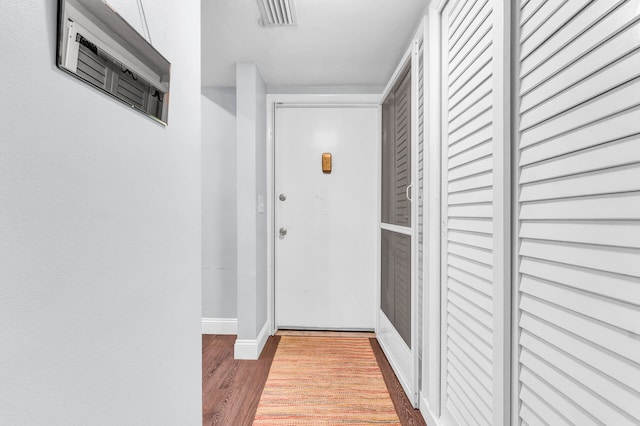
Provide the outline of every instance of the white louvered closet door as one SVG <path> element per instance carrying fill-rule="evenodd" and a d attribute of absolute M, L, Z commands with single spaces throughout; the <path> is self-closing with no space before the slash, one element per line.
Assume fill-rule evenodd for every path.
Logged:
<path fill-rule="evenodd" d="M 504 224 L 509 222 L 503 211 L 507 200 L 502 196 L 503 182 L 508 179 L 501 163 L 504 159 L 503 140 L 505 123 L 499 117 L 508 106 L 496 101 L 502 95 L 504 74 L 495 71 L 505 58 L 495 56 L 503 42 L 502 6 L 496 0 L 450 0 L 441 13 L 442 148 L 442 312 L 441 397 L 442 411 L 447 424 L 474 425 L 499 425 L 505 423 L 504 414 L 509 410 L 504 406 L 508 396 L 504 385 L 504 366 L 510 364 L 503 356 L 506 334 L 504 327 L 504 257 L 508 256 L 504 242 Z"/>
<path fill-rule="evenodd" d="M 614 1 L 524 1 L 519 2 L 519 139 L 517 147 L 518 281 L 518 412 L 513 414 L 518 424 L 640 425 L 640 0 Z"/>

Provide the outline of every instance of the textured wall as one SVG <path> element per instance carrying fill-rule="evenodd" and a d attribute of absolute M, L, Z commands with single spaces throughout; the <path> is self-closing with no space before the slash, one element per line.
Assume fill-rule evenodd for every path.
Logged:
<path fill-rule="evenodd" d="M 171 99 L 167 129 L 58 70 L 55 64 L 57 1 L 7 0 L 0 3 L 0 100 L 0 424 L 201 424 L 200 329 L 201 300 L 200 187 L 200 2 L 159 0 L 145 4 L 153 45 L 172 62 Z M 135 8 L 121 11 L 137 27 L 141 21 Z"/>
<path fill-rule="evenodd" d="M 237 301 L 236 206 L 236 101 L 235 88 L 205 88 L 202 93 L 202 205 L 203 209 L 202 264 L 203 289 L 202 314 L 203 318 L 237 318 Z"/>

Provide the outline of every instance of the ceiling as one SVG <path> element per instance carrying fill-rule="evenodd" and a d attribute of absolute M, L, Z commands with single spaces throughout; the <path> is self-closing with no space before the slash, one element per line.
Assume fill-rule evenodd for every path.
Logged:
<path fill-rule="evenodd" d="M 235 62 L 251 61 L 257 64 L 267 85 L 271 87 L 302 86 L 384 86 L 406 50 L 424 12 L 427 0 L 294 0 L 298 25 L 294 27 L 263 28 L 258 23 L 260 15 L 256 0 L 202 0 L 202 87 L 218 86 L 227 87 L 235 86 Z"/>

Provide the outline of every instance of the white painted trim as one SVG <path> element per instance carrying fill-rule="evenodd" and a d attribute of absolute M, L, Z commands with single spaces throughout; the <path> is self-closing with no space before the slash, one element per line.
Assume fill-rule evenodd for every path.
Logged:
<path fill-rule="evenodd" d="M 298 109 L 311 108 L 324 108 L 328 109 L 335 108 L 371 108 L 376 105 L 373 103 L 364 103 L 366 104 L 358 103 L 353 104 L 349 103 L 329 103 L 325 104 L 305 103 L 280 103 L 276 104 L 276 108 Z"/>
<path fill-rule="evenodd" d="M 378 104 L 380 101 L 380 94 L 267 94 L 267 104 L 297 104 L 318 106 L 327 105 L 338 105 L 351 104 L 355 105 L 370 104 Z"/>
<path fill-rule="evenodd" d="M 429 241 L 427 261 L 428 280 L 429 308 L 428 315 L 424 315 L 424 320 L 428 322 L 425 328 L 429 330 L 429 338 L 426 349 L 423 353 L 423 357 L 428 357 L 428 369 L 429 373 L 428 388 L 428 396 L 429 406 L 433 408 L 434 415 L 439 417 L 441 413 L 441 311 L 441 231 L 441 124 L 440 110 L 441 98 L 440 82 L 441 76 L 440 33 L 440 9 L 430 8 L 428 16 L 428 55 L 424 55 L 428 65 L 428 91 L 424 98 L 428 100 L 427 117 L 428 129 L 424 130 L 428 137 L 428 164 L 429 170 L 428 197 L 428 233 L 424 239 Z"/>
<path fill-rule="evenodd" d="M 427 396 L 421 392 L 420 395 L 420 412 L 427 425 L 432 426 L 446 426 L 444 420 L 436 415 L 430 406 L 429 401 Z"/>
<path fill-rule="evenodd" d="M 267 94 L 351 94 L 370 94 L 374 93 L 379 94 L 384 90 L 384 85 L 324 85 L 316 86 L 312 85 L 304 86 L 293 85 L 295 86 L 285 85 L 267 85 Z"/>
<path fill-rule="evenodd" d="M 201 322 L 202 326 L 202 334 L 234 335 L 238 334 L 237 333 L 237 318 L 202 318 Z"/>
<path fill-rule="evenodd" d="M 511 31 L 511 2 L 499 2 L 494 2 L 493 18 L 493 89 L 493 168 L 494 172 L 493 193 L 493 238 L 493 301 L 494 305 L 493 320 L 493 426 L 508 426 L 511 421 L 511 357 L 511 209 L 511 85 L 510 81 L 511 67 L 510 37 Z"/>
<path fill-rule="evenodd" d="M 430 0 L 430 2 L 428 6 L 429 9 L 436 12 L 436 13 L 441 14 L 449 0 Z"/>
<path fill-rule="evenodd" d="M 380 229 L 389 231 L 405 235 L 413 236 L 414 232 L 412 227 L 407 227 L 386 223 L 383 222 L 379 224 L 380 228 Z"/>
<path fill-rule="evenodd" d="M 381 105 L 385 99 L 392 89 L 397 82 L 400 75 L 405 68 L 408 63 L 411 59 L 414 48 L 414 44 L 413 41 L 403 55 L 402 58 L 388 82 L 379 100 Z"/>
<path fill-rule="evenodd" d="M 438 280 L 440 287 L 438 292 L 440 307 L 439 329 L 440 343 L 439 347 L 440 371 L 440 377 L 438 394 L 439 398 L 439 414 L 445 421 L 453 417 L 447 407 L 446 371 L 447 367 L 447 343 L 446 292 L 445 287 L 447 283 L 447 254 L 448 248 L 447 227 L 448 214 L 447 210 L 448 200 L 448 192 L 444 187 L 447 180 L 448 161 L 446 136 L 447 132 L 447 118 L 445 113 L 448 109 L 447 83 L 448 75 L 446 70 L 447 58 L 443 58 L 448 45 L 448 35 L 449 28 L 444 21 L 444 15 L 448 2 L 444 2 L 437 14 L 438 26 L 438 39 L 437 62 L 439 69 L 438 90 L 439 95 L 438 116 L 438 124 L 439 128 L 438 139 L 440 158 L 440 201 L 439 205 L 440 211 L 440 233 L 441 239 L 439 259 L 440 263 Z"/>
<path fill-rule="evenodd" d="M 511 12 L 511 37 L 512 41 L 511 52 L 511 127 L 512 152 L 511 157 L 511 256 L 511 278 L 512 282 L 511 289 L 511 399 L 510 407 L 511 413 L 511 424 L 516 425 L 520 423 L 519 403 L 520 391 L 519 381 L 520 373 L 519 350 L 520 326 L 519 327 L 520 309 L 518 301 L 520 292 L 520 257 L 517 249 L 519 242 L 519 233 L 513 231 L 520 229 L 520 212 L 518 195 L 520 176 L 520 169 L 518 165 L 520 161 L 519 143 L 520 139 L 519 126 L 520 94 L 520 30 L 520 8 L 514 7 Z"/>
<path fill-rule="evenodd" d="M 418 272 L 419 268 L 418 261 L 419 240 L 418 213 L 419 200 L 417 196 L 419 160 L 418 155 L 418 80 L 418 60 L 419 56 L 418 47 L 418 40 L 414 39 L 412 43 L 411 78 L 411 163 L 411 225 L 412 230 L 411 241 L 412 246 L 411 253 L 411 350 L 412 357 L 411 376 L 413 394 L 409 397 L 415 409 L 419 407 L 419 362 L 418 311 L 420 307 L 418 303 Z"/>
<path fill-rule="evenodd" d="M 278 328 L 275 318 L 275 216 L 275 176 L 274 172 L 275 162 L 275 141 L 274 136 L 276 107 L 299 106 L 362 106 L 376 107 L 380 110 L 380 94 L 267 94 L 266 98 L 267 148 L 267 187 L 266 202 L 267 224 L 267 319 L 270 335 L 274 335 Z M 380 151 L 380 133 L 378 139 L 378 151 Z M 379 121 L 378 128 L 382 127 Z"/>
<path fill-rule="evenodd" d="M 422 264 L 422 325 L 421 348 L 422 352 L 421 369 L 420 385 L 419 406 L 423 405 L 422 399 L 428 397 L 429 393 L 428 383 L 430 382 L 429 359 L 429 331 L 430 323 L 428 317 L 431 309 L 430 304 L 429 290 L 431 285 L 429 262 L 431 254 L 431 238 L 436 237 L 432 235 L 430 230 L 431 214 L 430 209 L 432 202 L 429 197 L 430 191 L 429 187 L 432 179 L 430 163 L 431 159 L 429 143 L 430 118 L 429 113 L 429 60 L 428 56 L 429 52 L 428 16 L 425 16 L 421 23 L 419 38 L 423 39 L 423 55 L 422 59 L 423 77 L 422 97 L 423 101 L 423 191 L 421 195 L 423 202 L 423 228 L 422 249 L 423 253 Z"/>
<path fill-rule="evenodd" d="M 415 391 L 413 378 L 405 376 L 405 372 L 410 371 L 413 364 L 413 357 L 412 352 L 381 309 L 378 309 L 378 313 L 379 327 L 376 331 L 376 336 L 379 343 L 396 376 L 409 400 L 416 390 Z M 417 403 L 412 402 L 417 409 Z"/>
<path fill-rule="evenodd" d="M 275 319 L 275 231 L 274 227 L 275 209 L 275 181 L 274 174 L 275 148 L 274 139 L 275 117 L 275 101 L 272 96 L 267 94 L 267 105 L 266 109 L 267 115 L 266 119 L 267 127 L 266 147 L 267 173 L 266 214 L 267 212 L 267 320 L 269 324 L 270 334 L 274 335 L 277 330 Z"/>
<path fill-rule="evenodd" d="M 377 209 L 377 224 L 382 224 L 382 213 L 381 209 L 382 197 L 382 107 L 381 103 L 378 107 L 378 125 L 377 156 L 377 201 L 376 205 Z M 377 313 L 381 306 L 381 279 L 382 239 L 382 232 L 377 230 L 376 243 L 377 262 L 376 281 L 376 297 L 375 295 L 376 304 L 375 308 Z M 380 328 L 380 324 L 379 315 L 376 314 L 375 319 L 375 327 L 376 333 Z"/>
<path fill-rule="evenodd" d="M 236 339 L 234 346 L 234 358 L 242 360 L 258 360 L 263 349 L 270 334 L 269 332 L 270 326 L 269 322 L 267 321 L 255 340 L 251 339 Z"/>

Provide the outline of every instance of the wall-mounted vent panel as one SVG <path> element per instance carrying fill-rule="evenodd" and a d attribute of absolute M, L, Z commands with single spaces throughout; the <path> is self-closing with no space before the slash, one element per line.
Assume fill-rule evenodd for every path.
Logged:
<path fill-rule="evenodd" d="M 137 32 L 128 23 L 109 7 L 101 2 L 85 0 L 59 0 L 59 28 L 57 65 L 61 69 L 133 108 L 164 124 L 167 122 L 170 69 L 170 63 L 163 57 Z"/>
<path fill-rule="evenodd" d="M 264 27 L 287 26 L 292 26 L 296 25 L 295 9 L 291 0 L 257 0 L 258 6 L 261 14 L 261 18 L 259 21 L 260 25 Z"/>
<path fill-rule="evenodd" d="M 79 77 L 92 84 L 105 90 L 107 89 L 108 59 L 102 55 L 102 57 L 92 51 L 83 45 L 78 45 L 78 57 L 76 73 Z"/>

